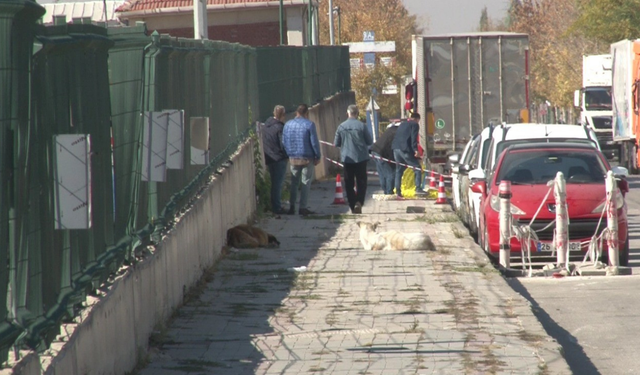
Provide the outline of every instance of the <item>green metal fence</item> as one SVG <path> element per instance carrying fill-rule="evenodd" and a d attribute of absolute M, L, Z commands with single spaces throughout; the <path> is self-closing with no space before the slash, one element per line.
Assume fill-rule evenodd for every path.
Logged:
<path fill-rule="evenodd" d="M 0 284 L 0 298 L 5 302 L 0 305 L 0 359 L 4 361 L 10 347 L 23 331 L 18 317 L 17 304 L 23 304 L 27 301 L 19 301 L 15 293 L 25 295 L 21 292 L 27 285 L 26 280 L 17 278 L 17 248 L 22 245 L 16 240 L 16 214 L 17 208 L 16 197 L 22 195 L 14 181 L 14 174 L 18 172 L 14 150 L 18 152 L 15 146 L 20 140 L 17 136 L 19 130 L 29 125 L 29 89 L 31 57 L 35 32 L 35 21 L 44 14 L 44 8 L 31 1 L 12 1 L 2 0 L 0 4 L 0 212 Z"/>
<path fill-rule="evenodd" d="M 260 112 L 263 117 L 270 115 L 275 105 L 280 104 L 285 106 L 288 111 L 293 111 L 300 103 L 314 104 L 337 93 L 350 91 L 350 76 L 349 53 L 348 47 L 313 46 L 309 47 L 257 47 L 258 86 L 260 101 Z"/>
<path fill-rule="evenodd" d="M 226 42 L 190 40 L 155 34 L 148 36 L 144 26 L 108 30 L 94 25 L 73 24 L 47 27 L 34 25 L 43 10 L 30 2 L 8 3 L 0 0 L 0 196 L 0 263 L 9 265 L 8 272 L 0 270 L 0 295 L 7 303 L 0 312 L 0 361 L 6 360 L 7 350 L 14 345 L 45 349 L 58 333 L 61 320 L 74 316 L 87 295 L 105 282 L 126 262 L 135 262 L 135 249 L 158 240 L 159 234 L 169 226 L 175 211 L 195 197 L 199 190 L 247 137 L 254 121 L 267 117 L 276 103 L 285 103 L 290 109 L 302 101 L 312 104 L 325 97 L 349 89 L 349 63 L 346 48 L 300 48 L 258 49 Z M 166 182 L 142 182 L 143 112 L 169 109 L 185 110 L 185 144 L 189 144 L 190 134 L 189 118 L 207 116 L 210 120 L 210 161 L 208 165 L 190 165 L 189 147 L 185 148 L 183 170 L 168 170 Z M 54 230 L 54 152 L 52 138 L 58 134 L 91 134 L 91 184 L 92 228 L 84 230 Z"/>

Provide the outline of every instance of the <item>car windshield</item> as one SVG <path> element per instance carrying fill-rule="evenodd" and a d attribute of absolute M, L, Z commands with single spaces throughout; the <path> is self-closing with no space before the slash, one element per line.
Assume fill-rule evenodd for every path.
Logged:
<path fill-rule="evenodd" d="M 611 110 L 612 106 L 612 99 L 611 92 L 610 88 L 602 87 L 603 88 L 592 88 L 585 90 L 585 104 L 586 110 Z"/>
<path fill-rule="evenodd" d="M 583 151 L 575 150 L 527 150 L 508 152 L 505 156 L 497 174 L 496 185 L 503 180 L 509 180 L 513 184 L 545 184 L 556 177 L 557 172 L 563 172 L 567 184 L 579 184 L 604 183 L 606 168 L 596 152 Z"/>
<path fill-rule="evenodd" d="M 495 153 L 496 157 L 500 155 L 506 148 L 513 145 L 522 144 L 528 144 L 532 142 L 538 141 L 539 142 L 545 140 L 535 139 L 519 139 L 517 140 L 506 140 L 498 143 L 496 148 L 497 152 Z M 554 143 L 561 142 L 567 142 L 585 144 L 596 146 L 594 142 L 588 139 L 571 139 L 567 138 L 567 139 L 560 138 L 556 139 L 554 137 L 553 141 Z"/>

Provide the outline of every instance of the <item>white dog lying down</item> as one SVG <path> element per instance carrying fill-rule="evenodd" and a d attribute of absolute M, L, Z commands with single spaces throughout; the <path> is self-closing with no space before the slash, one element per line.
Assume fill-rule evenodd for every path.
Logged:
<path fill-rule="evenodd" d="M 356 222 L 360 229 L 360 240 L 365 250 L 435 250 L 435 247 L 429 236 L 423 233 L 403 233 L 395 230 L 378 233 L 375 231 L 380 223 Z"/>

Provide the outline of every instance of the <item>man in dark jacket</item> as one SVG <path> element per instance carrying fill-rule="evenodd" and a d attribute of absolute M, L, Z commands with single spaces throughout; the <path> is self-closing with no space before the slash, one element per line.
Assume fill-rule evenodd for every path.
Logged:
<path fill-rule="evenodd" d="M 414 167 L 415 177 L 416 194 L 425 194 L 421 187 L 421 175 L 418 146 L 418 138 L 420 114 L 413 112 L 408 121 L 403 121 L 398 128 L 393 140 L 392 145 L 394 156 L 396 162 L 408 165 Z M 396 166 L 395 177 L 395 187 L 397 196 L 402 198 L 401 186 L 402 176 L 407 167 L 400 164 Z"/>
<path fill-rule="evenodd" d="M 269 172 L 271 181 L 271 189 L 270 193 L 271 207 L 272 212 L 277 215 L 287 212 L 281 207 L 281 196 L 282 188 L 287 168 L 288 156 L 285 151 L 282 141 L 285 115 L 285 108 L 281 105 L 276 105 L 273 114 L 264 124 L 263 131 L 263 143 L 265 162 Z"/>
<path fill-rule="evenodd" d="M 339 125 L 334 138 L 334 146 L 341 148 L 341 160 L 344 166 L 345 184 L 345 188 L 347 195 L 347 199 L 352 212 L 356 214 L 362 213 L 362 207 L 365 201 L 367 185 L 367 171 L 366 169 L 369 156 L 368 146 L 372 145 L 372 137 L 364 123 L 358 120 L 359 110 L 357 106 L 353 104 L 348 106 L 347 113 L 348 119 Z M 353 189 L 357 186 L 357 192 Z"/>
<path fill-rule="evenodd" d="M 395 183 L 395 164 L 391 162 L 379 159 L 381 157 L 392 161 L 394 160 L 393 151 L 391 146 L 398 127 L 399 123 L 392 123 L 380 136 L 376 142 L 371 147 L 371 153 L 374 157 L 380 181 L 384 194 L 393 194 L 393 191 Z"/>

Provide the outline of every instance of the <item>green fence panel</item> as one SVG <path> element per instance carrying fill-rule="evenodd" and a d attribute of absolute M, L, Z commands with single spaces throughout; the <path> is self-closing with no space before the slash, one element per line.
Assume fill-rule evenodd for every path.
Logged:
<path fill-rule="evenodd" d="M 24 323 L 29 332 L 25 341 L 30 347 L 45 348 L 57 333 L 58 324 L 65 315 L 73 316 L 73 305 L 82 302 L 93 280 L 98 285 L 102 280 L 84 279 L 84 271 L 90 268 L 107 247 L 114 244 L 113 227 L 113 201 L 110 136 L 110 111 L 107 63 L 107 52 L 113 43 L 106 37 L 106 29 L 91 25 L 65 25 L 39 28 L 37 38 L 43 47 L 34 55 L 32 108 L 33 114 L 33 128 L 26 130 L 20 138 L 31 137 L 15 152 L 25 176 L 18 176 L 19 184 L 27 194 L 23 195 L 25 209 L 20 211 L 16 217 L 22 227 L 19 251 L 26 255 L 19 260 L 23 267 L 17 271 L 29 275 L 24 288 L 19 291 L 25 294 Z M 54 230 L 53 148 L 53 137 L 57 134 L 89 134 L 92 140 L 91 169 L 92 190 L 91 194 L 92 228 L 85 230 Z M 28 204 L 31 198 L 38 204 Z"/>
<path fill-rule="evenodd" d="M 17 288 L 24 289 L 24 285 L 16 285 L 18 282 L 16 264 L 18 252 L 16 247 L 18 233 L 15 226 L 16 199 L 17 185 L 15 181 L 16 163 L 14 152 L 16 143 L 20 142 L 16 135 L 20 129 L 28 127 L 30 116 L 28 111 L 30 98 L 30 68 L 36 24 L 36 20 L 44 14 L 45 10 L 34 1 L 0 0 L 0 7 L 0 262 L 3 266 L 0 270 L 0 297 L 4 302 L 0 308 L 0 362 L 5 362 L 8 350 L 22 330 L 16 317 L 18 303 L 25 304 L 18 301 L 15 294 L 8 295 L 8 286 L 11 280 L 13 290 Z M 8 270 L 6 264 L 14 266 Z"/>
<path fill-rule="evenodd" d="M 132 234 L 147 225 L 146 214 L 142 217 L 139 216 L 141 180 L 140 182 L 142 122 L 141 118 L 143 97 L 145 48 L 151 45 L 151 38 L 146 35 L 146 28 L 143 24 L 132 28 L 108 28 L 109 37 L 116 43 L 109 51 L 109 70 L 112 122 L 115 192 L 115 237 L 119 239 Z"/>
<path fill-rule="evenodd" d="M 0 42 L 14 47 L 9 55 L 0 47 L 0 131 L 0 261 L 9 264 L 9 272 L 0 273 L 0 296 L 9 302 L 6 308 L 0 308 L 0 358 L 5 359 L 7 350 L 21 333 L 26 333 L 21 342 L 38 349 L 46 347 L 58 332 L 61 318 L 75 315 L 74 306 L 83 300 L 86 292 L 102 283 L 126 261 L 135 262 L 134 251 L 138 246 L 157 240 L 161 231 L 166 230 L 177 208 L 185 205 L 247 137 L 257 119 L 263 120 L 271 114 L 274 105 L 283 104 L 291 112 L 301 102 L 313 104 L 326 97 L 350 89 L 348 50 L 344 47 L 267 47 L 257 49 L 232 43 L 173 38 L 155 33 L 149 37 L 143 25 L 108 30 L 92 25 L 66 25 L 34 28 L 33 21 L 42 14 L 42 9 L 32 3 L 0 1 Z M 90 134 L 92 138 L 92 192 L 93 226 L 89 231 L 54 231 L 53 208 L 53 136 L 57 134 Z M 143 113 L 167 109 L 185 110 L 185 139 L 184 169 L 167 171 L 167 182 L 141 182 Z M 210 161 L 208 165 L 190 165 L 190 121 L 192 117 L 210 117 Z M 34 31 L 37 30 L 38 49 L 33 58 L 32 92 L 29 96 L 29 69 Z M 9 284 L 13 293 L 8 297 Z"/>
<path fill-rule="evenodd" d="M 263 120 L 270 116 L 275 105 L 280 104 L 285 106 L 288 111 L 293 111 L 302 102 L 312 105 L 337 93 L 350 91 L 350 69 L 348 53 L 348 47 L 325 46 L 303 47 L 257 47 L 257 64 L 260 110 L 260 115 Z"/>

